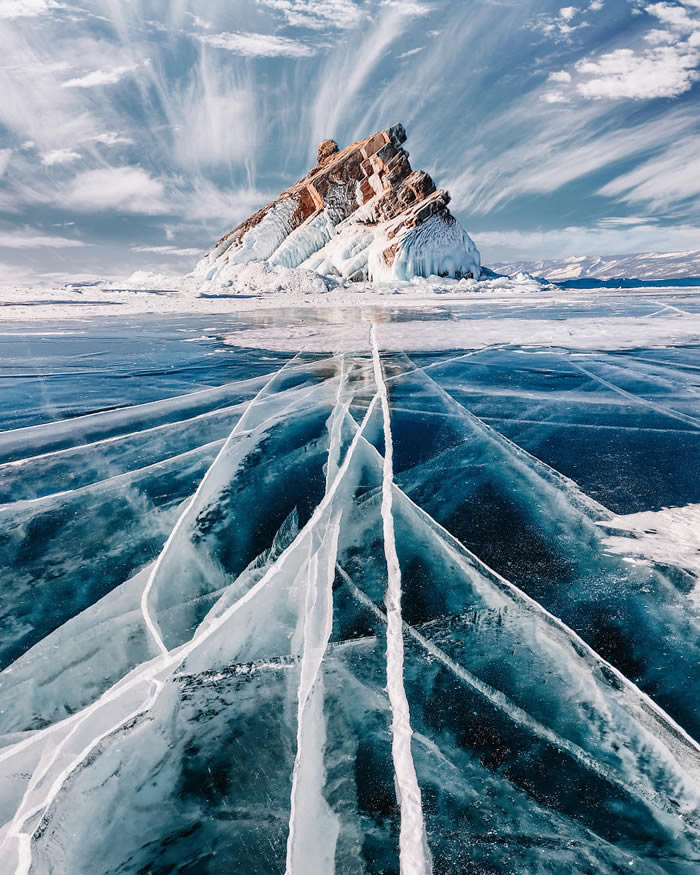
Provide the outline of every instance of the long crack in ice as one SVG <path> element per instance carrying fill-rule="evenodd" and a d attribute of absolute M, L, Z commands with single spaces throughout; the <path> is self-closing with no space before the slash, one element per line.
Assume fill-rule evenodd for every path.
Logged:
<path fill-rule="evenodd" d="M 409 707 L 404 686 L 404 649 L 401 604 L 401 571 L 397 554 L 392 513 L 393 451 L 390 410 L 386 385 L 383 375 L 376 334 L 376 324 L 371 323 L 370 334 L 375 381 L 381 404 L 383 417 L 384 451 L 381 512 L 383 527 L 384 546 L 388 577 L 385 602 L 387 614 L 387 685 L 392 711 L 392 753 L 395 771 L 397 791 L 401 812 L 400 847 L 400 863 L 402 875 L 422 875 L 433 870 L 426 839 L 421 796 L 411 749 L 412 734 Z"/>

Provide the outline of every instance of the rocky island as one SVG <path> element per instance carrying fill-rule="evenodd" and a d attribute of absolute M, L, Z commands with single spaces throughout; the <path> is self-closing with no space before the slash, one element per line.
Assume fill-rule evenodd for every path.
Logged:
<path fill-rule="evenodd" d="M 257 261 L 272 267 L 301 268 L 352 281 L 406 281 L 414 277 L 435 275 L 457 279 L 481 277 L 480 255 L 473 241 L 448 210 L 449 192 L 436 187 L 429 174 L 411 169 L 407 152 L 403 147 L 407 135 L 401 123 L 340 149 L 334 140 L 325 140 L 319 146 L 316 166 L 278 197 L 221 238 L 199 262 L 191 276 L 202 281 L 224 282 L 237 266 Z"/>

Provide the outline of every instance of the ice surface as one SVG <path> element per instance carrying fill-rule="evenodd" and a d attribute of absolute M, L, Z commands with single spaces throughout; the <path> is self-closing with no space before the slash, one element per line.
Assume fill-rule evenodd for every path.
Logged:
<path fill-rule="evenodd" d="M 25 334 L 2 365 L 18 406 L 26 395 L 25 426 L 0 433 L 0 549 L 4 558 L 0 739 L 0 859 L 3 873 L 245 872 L 250 873 L 603 872 L 692 873 L 700 860 L 700 698 L 697 687 L 700 628 L 697 576 L 700 439 L 700 361 L 675 315 L 647 316 L 639 336 L 655 322 L 684 341 L 654 349 L 631 346 L 630 325 L 652 311 L 648 299 L 606 298 L 593 313 L 581 298 L 558 302 L 550 297 L 533 306 L 510 299 L 496 315 L 492 303 L 422 309 L 305 310 L 200 321 L 182 336 L 197 365 L 209 358 L 219 385 L 204 385 L 194 369 L 177 395 L 164 366 L 162 390 L 144 403 L 128 404 L 130 388 L 115 372 L 114 409 L 46 421 L 75 393 L 106 377 L 59 367 L 40 387 L 62 403 L 38 412 L 27 362 L 15 368 L 16 348 L 37 359 L 49 338 Z M 262 348 L 272 339 L 295 354 L 277 357 Z M 606 325 L 602 344 L 583 344 L 596 325 Z M 345 351 L 334 344 L 343 328 L 353 336 Z"/>

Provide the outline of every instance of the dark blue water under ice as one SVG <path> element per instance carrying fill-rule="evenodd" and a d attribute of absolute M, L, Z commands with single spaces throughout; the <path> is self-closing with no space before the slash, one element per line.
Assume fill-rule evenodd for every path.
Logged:
<path fill-rule="evenodd" d="M 412 352 L 285 353 L 233 346 L 246 316 L 129 317 L 10 327 L 0 337 L 0 566 L 2 570 L 0 669 L 0 870 L 39 873 L 394 873 L 432 870 L 436 873 L 694 873 L 700 870 L 700 703 L 698 602 L 688 570 L 613 554 L 603 544 L 611 516 L 700 503 L 700 354 L 697 347 L 586 352 L 513 346 L 476 351 Z M 416 859 L 408 833 L 412 806 L 400 797 L 403 766 L 392 747 L 397 692 L 387 680 L 387 655 L 397 653 L 389 615 L 387 525 L 395 542 L 402 588 L 403 689 L 413 732 L 409 747 L 424 831 L 422 859 Z M 386 480 L 387 428 L 380 388 L 386 390 L 393 469 Z M 395 311 L 392 319 L 424 318 L 424 312 Z M 442 308 L 443 319 L 463 318 L 458 308 Z"/>

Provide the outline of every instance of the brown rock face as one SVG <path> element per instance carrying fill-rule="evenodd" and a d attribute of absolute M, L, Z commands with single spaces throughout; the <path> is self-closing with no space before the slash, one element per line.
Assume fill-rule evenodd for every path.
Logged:
<path fill-rule="evenodd" d="M 339 150 L 334 140 L 324 140 L 319 146 L 316 166 L 304 177 L 285 191 L 274 201 L 251 216 L 222 238 L 209 254 L 208 261 L 221 258 L 232 263 L 248 257 L 243 238 L 274 210 L 270 218 L 281 241 L 301 226 L 319 216 L 335 227 L 355 213 L 357 225 L 381 227 L 382 233 L 389 242 L 384 258 L 385 264 L 390 268 L 400 247 L 391 244 L 436 215 L 446 228 L 457 224 L 447 208 L 450 198 L 447 191 L 436 188 L 430 176 L 424 172 L 411 170 L 407 152 L 401 147 L 407 138 L 404 127 L 399 123 Z M 448 274 L 453 276 L 474 275 L 458 265 Z M 269 255 L 254 255 L 252 259 L 265 260 Z M 367 275 L 368 267 L 360 269 Z M 474 246 L 464 234 L 469 246 Z"/>
<path fill-rule="evenodd" d="M 338 144 L 334 140 L 328 139 L 323 141 L 322 141 L 318 148 L 317 157 L 317 164 L 320 166 L 324 164 L 333 154 L 339 152 Z"/>

